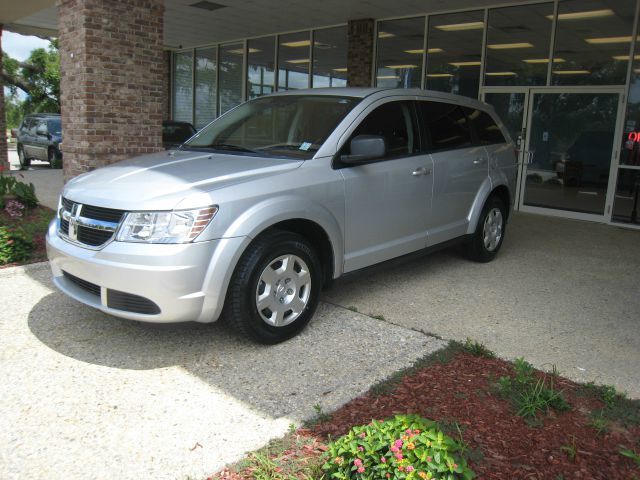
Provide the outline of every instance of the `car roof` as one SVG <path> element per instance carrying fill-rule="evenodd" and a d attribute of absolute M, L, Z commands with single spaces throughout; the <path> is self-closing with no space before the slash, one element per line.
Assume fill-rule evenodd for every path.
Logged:
<path fill-rule="evenodd" d="M 320 88 L 283 91 L 271 94 L 270 96 L 313 95 L 339 96 L 360 98 L 364 98 L 375 95 L 376 97 L 383 98 L 393 96 L 413 96 L 436 100 L 446 101 L 461 105 L 478 108 L 485 110 L 494 110 L 490 105 L 473 98 L 459 95 L 432 90 L 420 89 L 368 87 L 338 87 L 334 88 Z"/>

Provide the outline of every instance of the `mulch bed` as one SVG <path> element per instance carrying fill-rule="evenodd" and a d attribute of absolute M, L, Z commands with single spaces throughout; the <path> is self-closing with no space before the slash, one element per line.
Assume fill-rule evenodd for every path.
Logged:
<path fill-rule="evenodd" d="M 498 378 L 512 374 L 512 364 L 499 359 L 478 357 L 462 351 L 443 363 L 435 363 L 418 369 L 390 387 L 389 392 L 378 394 L 370 393 L 353 400 L 332 414 L 329 419 L 299 433 L 309 436 L 310 445 L 315 439 L 325 442 L 330 435 L 333 439 L 347 432 L 351 427 L 398 414 L 413 413 L 439 421 L 444 425 L 458 425 L 465 443 L 470 447 L 470 466 L 481 479 L 582 479 L 631 480 L 640 477 L 640 468 L 630 459 L 619 455 L 620 445 L 640 451 L 640 428 L 637 424 L 625 427 L 616 423 L 609 423 L 607 431 L 599 433 L 590 424 L 590 412 L 604 407 L 602 400 L 587 388 L 560 377 L 554 379 L 555 388 L 561 390 L 572 408 L 568 411 L 559 413 L 552 410 L 532 423 L 516 415 L 512 404 L 497 393 L 494 385 Z M 252 476 L 234 474 L 227 469 L 214 478 L 240 479 Z M 575 457 L 566 451 L 566 446 L 575 449 Z M 456 428 L 448 433 L 456 439 L 458 435 Z M 322 450 L 315 448 L 314 456 Z"/>

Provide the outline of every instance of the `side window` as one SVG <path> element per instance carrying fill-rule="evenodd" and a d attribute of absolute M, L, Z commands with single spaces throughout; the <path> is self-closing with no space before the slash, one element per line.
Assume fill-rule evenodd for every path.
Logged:
<path fill-rule="evenodd" d="M 500 143 L 505 143 L 506 141 L 500 129 L 491 116 L 486 112 L 476 109 L 471 109 L 467 108 L 467 117 L 470 121 L 475 134 L 475 140 L 482 145 L 488 145 Z"/>
<path fill-rule="evenodd" d="M 418 141 L 414 127 L 413 115 L 409 103 L 404 101 L 388 102 L 380 106 L 367 115 L 367 116 L 351 135 L 351 139 L 359 135 L 377 135 L 382 136 L 386 139 L 387 147 L 387 158 L 391 158 L 405 156 L 415 153 L 418 149 Z"/>
<path fill-rule="evenodd" d="M 442 102 L 428 101 L 420 101 L 419 104 L 427 136 L 430 140 L 432 150 L 440 150 L 462 148 L 472 145 L 469 124 L 461 107 L 457 105 Z"/>

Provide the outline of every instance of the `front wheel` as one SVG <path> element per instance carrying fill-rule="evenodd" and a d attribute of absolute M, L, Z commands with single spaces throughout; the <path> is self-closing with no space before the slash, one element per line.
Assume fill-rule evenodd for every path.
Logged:
<path fill-rule="evenodd" d="M 310 321 L 317 307 L 322 276 L 320 262 L 314 249 L 305 238 L 293 233 L 281 231 L 273 231 L 265 234 L 255 240 L 249 247 L 240 260 L 233 275 L 229 286 L 223 313 L 224 319 L 241 333 L 260 343 L 267 344 L 275 344 L 288 339 L 300 332 Z"/>
<path fill-rule="evenodd" d="M 19 145 L 17 149 L 18 153 L 18 157 L 19 161 L 20 169 L 23 170 L 30 166 L 31 162 L 31 159 L 27 158 L 24 152 L 24 149 L 22 145 Z"/>
<path fill-rule="evenodd" d="M 475 231 L 470 240 L 467 246 L 467 256 L 472 260 L 480 262 L 489 262 L 496 256 L 503 242 L 506 226 L 506 207 L 500 198 L 496 196 L 492 196 L 486 202 L 484 206 Z"/>

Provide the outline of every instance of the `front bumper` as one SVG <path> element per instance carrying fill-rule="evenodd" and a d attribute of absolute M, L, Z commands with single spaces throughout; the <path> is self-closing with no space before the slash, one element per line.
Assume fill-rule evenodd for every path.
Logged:
<path fill-rule="evenodd" d="M 47 238 L 47 251 L 56 287 L 74 299 L 114 316 L 140 321 L 166 323 L 172 322 L 195 321 L 206 323 L 216 321 L 221 312 L 229 279 L 247 237 L 178 244 L 143 244 L 112 241 L 100 250 L 90 250 L 70 243 L 58 236 L 55 219 L 49 227 Z M 140 308 L 152 305 L 158 308 Z"/>

